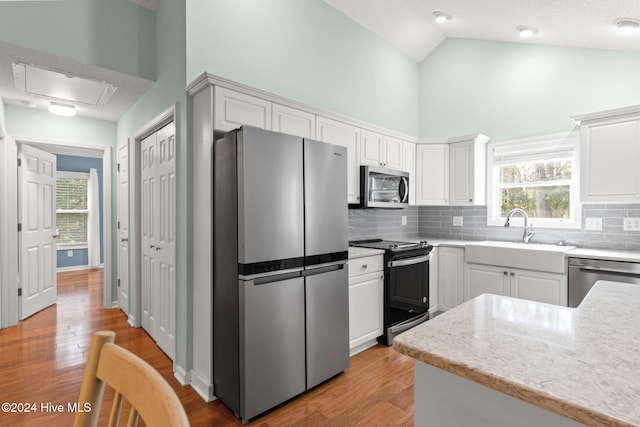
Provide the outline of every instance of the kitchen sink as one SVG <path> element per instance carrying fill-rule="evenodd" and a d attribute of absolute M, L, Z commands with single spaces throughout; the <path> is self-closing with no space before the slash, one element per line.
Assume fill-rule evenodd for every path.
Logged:
<path fill-rule="evenodd" d="M 511 242 L 493 241 L 481 241 L 467 244 L 465 248 L 465 261 L 471 263 L 483 264 L 549 272 L 556 273 L 566 273 L 567 269 L 567 264 L 565 258 L 565 253 L 575 248 L 574 246 L 563 246 L 547 244 L 532 244 Z"/>

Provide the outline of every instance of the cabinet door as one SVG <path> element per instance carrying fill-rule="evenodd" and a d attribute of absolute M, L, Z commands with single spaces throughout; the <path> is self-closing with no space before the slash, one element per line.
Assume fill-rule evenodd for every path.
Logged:
<path fill-rule="evenodd" d="M 467 301 L 481 294 L 488 293 L 505 296 L 509 296 L 509 274 L 510 272 L 508 268 L 467 263 L 465 267 L 464 288 L 463 300 Z"/>
<path fill-rule="evenodd" d="M 384 135 L 383 140 L 382 149 L 383 153 L 382 160 L 385 167 L 392 169 L 399 170 L 403 170 L 403 141 L 400 139 Z"/>
<path fill-rule="evenodd" d="M 272 131 L 280 132 L 302 137 L 315 139 L 316 126 L 315 119 L 315 115 L 310 113 L 277 104 L 273 104 L 272 109 Z"/>
<path fill-rule="evenodd" d="M 221 131 L 229 131 L 244 125 L 248 125 L 268 130 L 271 130 L 272 113 L 271 108 L 271 102 L 221 87 L 215 87 L 214 129 Z"/>
<path fill-rule="evenodd" d="M 445 311 L 463 303 L 464 249 L 459 248 L 439 247 L 438 260 L 438 284 L 439 310 Z"/>
<path fill-rule="evenodd" d="M 368 341 L 375 339 L 383 333 L 383 296 L 384 274 L 380 271 L 378 272 L 355 276 L 349 279 L 349 334 L 350 350 Z"/>
<path fill-rule="evenodd" d="M 638 167 L 640 160 L 640 120 L 617 122 L 608 121 L 597 124 L 581 126 L 581 198 L 583 202 L 637 202 L 640 198 L 640 171 Z"/>
<path fill-rule="evenodd" d="M 409 173 L 409 205 L 416 205 L 416 184 L 417 182 L 415 170 L 416 171 L 415 163 L 416 151 L 416 144 L 405 141 L 403 141 L 403 165 L 400 169 L 405 171 Z"/>
<path fill-rule="evenodd" d="M 381 134 L 365 129 L 361 129 L 360 163 L 361 165 L 382 166 L 384 162 L 383 157 L 383 137 Z"/>
<path fill-rule="evenodd" d="M 474 142 L 471 141 L 456 143 L 450 145 L 450 205 L 469 205 L 473 204 L 474 186 Z"/>
<path fill-rule="evenodd" d="M 359 203 L 360 198 L 359 175 L 360 159 L 359 155 L 360 141 L 360 129 L 344 123 L 318 116 L 316 120 L 316 137 L 319 141 L 331 143 L 343 146 L 347 148 L 348 165 L 347 176 L 348 181 L 347 192 L 348 203 Z"/>
<path fill-rule="evenodd" d="M 568 292 L 567 279 L 566 275 L 516 269 L 512 269 L 510 279 L 510 296 L 527 300 L 564 306 L 568 306 Z"/>
<path fill-rule="evenodd" d="M 416 205 L 448 205 L 449 201 L 449 148 L 448 144 L 418 144 L 416 147 L 416 174 L 417 178 L 416 187 Z"/>

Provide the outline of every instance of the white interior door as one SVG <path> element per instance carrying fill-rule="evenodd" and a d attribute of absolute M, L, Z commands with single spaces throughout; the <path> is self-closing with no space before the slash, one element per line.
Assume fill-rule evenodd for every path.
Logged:
<path fill-rule="evenodd" d="M 118 147 L 117 158 L 117 180 L 118 188 L 117 192 L 118 204 L 117 217 L 118 227 L 118 304 L 120 308 L 125 314 L 129 314 L 129 246 L 129 146 L 126 144 Z"/>
<path fill-rule="evenodd" d="M 158 288 L 156 295 L 158 309 L 156 339 L 157 343 L 169 357 L 173 359 L 175 350 L 175 313 L 176 299 L 175 260 L 176 256 L 175 241 L 175 183 L 176 177 L 175 154 L 175 126 L 171 123 L 157 132 L 157 165 L 156 169 L 158 196 L 158 210 L 154 212 L 157 231 L 156 253 Z"/>
<path fill-rule="evenodd" d="M 142 316 L 141 323 L 143 328 L 155 339 L 156 335 L 156 301 L 154 297 L 157 288 L 156 267 L 156 259 L 157 255 L 156 246 L 157 240 L 155 222 L 155 214 L 158 210 L 157 201 L 156 157 L 156 145 L 157 135 L 153 134 L 143 140 L 141 144 L 141 258 L 142 262 L 141 277 L 141 302 Z"/>
<path fill-rule="evenodd" d="M 20 318 L 24 319 L 56 302 L 57 294 L 56 265 L 56 246 L 55 242 L 56 232 L 55 208 L 56 198 L 56 155 L 25 145 L 20 145 L 19 152 L 21 163 L 19 170 L 19 218 L 21 225 L 19 267 L 21 295 L 21 311 Z"/>
<path fill-rule="evenodd" d="M 141 290 L 142 326 L 156 341 L 160 348 L 173 360 L 175 352 L 175 309 L 176 305 L 175 260 L 176 256 L 175 239 L 175 193 L 176 167 L 175 126 L 172 122 L 141 142 L 141 255 L 142 260 L 141 279 Z"/>

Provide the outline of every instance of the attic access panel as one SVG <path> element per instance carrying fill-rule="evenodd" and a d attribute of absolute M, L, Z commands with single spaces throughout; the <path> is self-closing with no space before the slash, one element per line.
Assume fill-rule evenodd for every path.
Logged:
<path fill-rule="evenodd" d="M 106 82 L 91 79 L 29 64 L 13 64 L 14 84 L 17 90 L 32 95 L 45 98 L 93 106 L 100 106 L 106 104 L 111 98 L 117 88 Z"/>

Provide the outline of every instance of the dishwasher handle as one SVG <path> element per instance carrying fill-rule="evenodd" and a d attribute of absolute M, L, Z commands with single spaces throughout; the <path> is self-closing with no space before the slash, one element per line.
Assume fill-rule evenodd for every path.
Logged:
<path fill-rule="evenodd" d="M 640 273 L 636 273 L 627 271 L 619 270 L 607 269 L 588 267 L 580 267 L 579 269 L 581 272 L 605 274 L 623 277 L 640 278 Z"/>
<path fill-rule="evenodd" d="M 640 277 L 640 263 L 620 261 L 615 261 L 592 259 L 569 258 L 569 267 L 578 268 L 582 271 L 589 272 L 602 273 L 619 274 L 631 276 L 636 276 Z"/>

